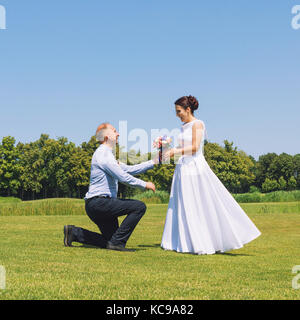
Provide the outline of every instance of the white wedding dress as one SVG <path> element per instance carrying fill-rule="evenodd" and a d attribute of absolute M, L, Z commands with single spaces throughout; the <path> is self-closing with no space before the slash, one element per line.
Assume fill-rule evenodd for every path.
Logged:
<path fill-rule="evenodd" d="M 185 147 L 192 144 L 192 128 L 195 121 L 200 121 L 203 125 L 201 145 L 197 153 L 193 155 L 184 155 L 178 160 L 173 177 L 169 202 L 162 240 L 161 247 L 166 250 L 172 250 L 183 253 L 206 254 L 213 254 L 217 252 L 224 252 L 243 247 L 244 244 L 248 243 L 258 237 L 261 233 L 256 227 L 208 165 L 204 157 L 204 140 L 206 132 L 204 123 L 200 120 L 196 120 L 182 125 L 182 130 L 178 137 L 180 146 Z"/>

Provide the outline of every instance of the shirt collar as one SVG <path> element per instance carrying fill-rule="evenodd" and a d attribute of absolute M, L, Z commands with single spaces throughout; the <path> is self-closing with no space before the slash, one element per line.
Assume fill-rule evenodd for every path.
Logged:
<path fill-rule="evenodd" d="M 99 147 L 99 148 L 103 148 L 110 151 L 111 153 L 112 151 L 113 150 L 106 145 L 105 144 L 101 144 Z"/>

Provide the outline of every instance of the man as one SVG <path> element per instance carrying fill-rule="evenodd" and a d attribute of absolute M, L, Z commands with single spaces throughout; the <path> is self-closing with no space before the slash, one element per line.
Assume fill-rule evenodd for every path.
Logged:
<path fill-rule="evenodd" d="M 133 251 L 125 248 L 127 241 L 138 223 L 146 211 L 146 205 L 141 201 L 129 199 L 118 199 L 117 195 L 118 181 L 131 186 L 143 189 L 148 189 L 155 192 L 155 186 L 152 182 L 148 182 L 135 178 L 133 175 L 139 174 L 153 168 L 154 164 L 158 164 L 158 159 L 152 160 L 136 165 L 130 166 L 117 162 L 112 152 L 113 147 L 116 145 L 119 135 L 116 129 L 110 123 L 103 123 L 97 129 L 96 134 L 96 138 L 100 143 L 92 158 L 91 167 L 90 184 L 89 189 L 85 197 L 85 206 L 86 212 L 89 217 L 98 227 L 102 234 L 95 233 L 88 230 L 70 225 L 64 226 L 64 242 L 65 246 L 72 246 L 72 241 L 113 250 L 124 251 Z M 119 226 L 117 217 L 127 215 L 120 226 Z"/>

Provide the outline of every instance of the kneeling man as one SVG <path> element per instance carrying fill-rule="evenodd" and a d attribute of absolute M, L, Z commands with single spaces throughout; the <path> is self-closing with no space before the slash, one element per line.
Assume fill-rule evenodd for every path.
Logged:
<path fill-rule="evenodd" d="M 98 227 L 102 234 L 95 233 L 85 229 L 71 225 L 64 226 L 64 242 L 65 246 L 72 246 L 72 241 L 113 250 L 126 251 L 132 250 L 125 248 L 127 241 L 138 223 L 145 213 L 146 209 L 146 205 L 141 201 L 130 199 L 121 199 L 117 198 L 118 181 L 130 186 L 155 191 L 155 185 L 151 182 L 147 182 L 136 178 L 132 175 L 140 174 L 152 168 L 158 163 L 158 159 L 152 160 L 136 165 L 129 166 L 118 162 L 114 156 L 112 150 L 118 141 L 119 134 L 115 128 L 110 123 L 104 123 L 99 126 L 96 132 L 96 139 L 101 143 L 93 155 L 91 165 L 90 186 L 85 198 L 85 206 L 86 212 L 89 217 Z M 117 217 L 127 215 L 120 226 L 119 226 Z"/>

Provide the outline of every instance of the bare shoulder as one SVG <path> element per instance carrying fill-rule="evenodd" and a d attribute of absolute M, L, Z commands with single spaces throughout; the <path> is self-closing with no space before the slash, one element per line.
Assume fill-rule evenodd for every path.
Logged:
<path fill-rule="evenodd" d="M 195 130 L 199 130 L 204 129 L 204 126 L 203 121 L 199 120 L 197 120 L 193 125 L 193 129 Z"/>

